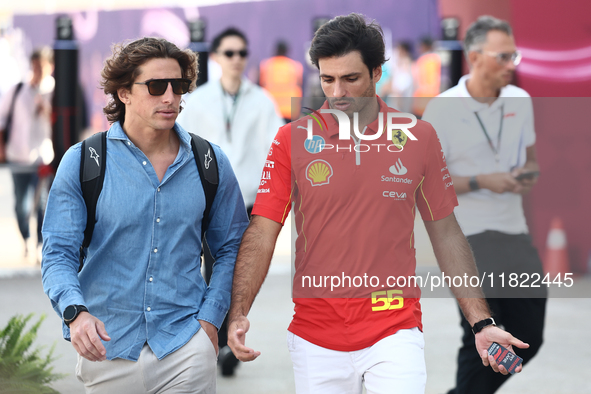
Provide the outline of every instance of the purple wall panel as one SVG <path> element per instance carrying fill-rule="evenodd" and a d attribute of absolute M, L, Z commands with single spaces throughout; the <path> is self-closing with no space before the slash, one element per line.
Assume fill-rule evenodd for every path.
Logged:
<path fill-rule="evenodd" d="M 75 33 L 79 45 L 80 77 L 86 95 L 91 125 L 96 130 L 103 130 L 108 126 L 101 112 L 106 98 L 98 87 L 103 60 L 111 54 L 111 44 L 147 35 L 164 37 L 185 48 L 190 40 L 185 20 L 198 16 L 206 19 L 208 26 L 206 36 L 208 40 L 227 27 L 234 26 L 244 31 L 249 39 L 251 55 L 247 71 L 251 75 L 261 60 L 272 55 L 275 43 L 280 39 L 286 40 L 291 46 L 290 56 L 304 63 L 306 49 L 313 34 L 312 20 L 317 17 L 331 17 L 352 12 L 359 12 L 377 20 L 385 29 L 391 31 L 393 42 L 403 39 L 415 42 L 423 35 L 439 36 L 439 22 L 437 0 L 387 0 L 376 1 L 354 0 L 282 0 L 227 4 L 196 8 L 172 8 L 111 11 L 92 11 L 70 14 L 74 21 Z M 32 46 L 53 45 L 55 37 L 55 15 L 16 15 L 14 19 L 14 26 L 24 31 Z"/>

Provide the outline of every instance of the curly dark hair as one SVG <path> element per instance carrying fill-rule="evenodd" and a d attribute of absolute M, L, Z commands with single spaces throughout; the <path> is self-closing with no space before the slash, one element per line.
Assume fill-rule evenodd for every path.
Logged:
<path fill-rule="evenodd" d="M 110 100 L 103 110 L 110 124 L 119 120 L 122 124 L 125 119 L 125 106 L 118 97 L 117 91 L 122 88 L 130 90 L 135 80 L 141 72 L 140 66 L 151 59 L 158 58 L 169 58 L 177 60 L 181 68 L 183 78 L 191 79 L 190 92 L 194 89 L 198 71 L 197 67 L 198 61 L 197 55 L 188 49 L 184 50 L 179 49 L 176 45 L 162 38 L 145 37 L 128 43 L 115 44 L 112 50 L 112 56 L 107 59 L 101 74 L 100 84 L 105 94 L 110 96 Z"/>
<path fill-rule="evenodd" d="M 368 23 L 363 15 L 356 13 L 352 13 L 345 16 L 338 16 L 321 26 L 316 32 L 311 44 L 309 52 L 312 64 L 319 68 L 318 59 L 343 56 L 353 51 L 358 51 L 361 55 L 364 63 L 369 69 L 370 76 L 373 76 L 373 70 L 385 63 L 385 47 L 382 28 L 377 22 L 373 21 Z"/>

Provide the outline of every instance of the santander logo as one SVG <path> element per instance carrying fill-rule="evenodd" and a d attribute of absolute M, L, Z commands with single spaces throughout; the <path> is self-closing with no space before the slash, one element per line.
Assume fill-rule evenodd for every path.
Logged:
<path fill-rule="evenodd" d="M 402 175 L 406 174 L 408 170 L 407 169 L 403 164 L 400 158 L 398 158 L 397 162 L 389 168 L 389 170 L 392 174 L 397 175 Z"/>

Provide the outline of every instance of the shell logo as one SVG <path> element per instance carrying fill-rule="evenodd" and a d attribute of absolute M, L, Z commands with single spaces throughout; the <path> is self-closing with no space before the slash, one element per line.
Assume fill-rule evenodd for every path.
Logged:
<path fill-rule="evenodd" d="M 323 160 L 317 160 L 310 162 L 306 169 L 306 178 L 310 181 L 312 186 L 318 186 L 322 185 L 329 184 L 330 178 L 333 174 L 333 170 L 330 164 Z"/>

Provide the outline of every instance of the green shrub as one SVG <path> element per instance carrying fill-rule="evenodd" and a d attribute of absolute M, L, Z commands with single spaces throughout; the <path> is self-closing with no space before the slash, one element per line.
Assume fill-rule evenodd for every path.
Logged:
<path fill-rule="evenodd" d="M 26 325 L 33 316 L 33 313 L 25 317 L 19 315 L 12 317 L 6 326 L 0 333 L 0 394 L 32 394 L 59 393 L 47 385 L 62 378 L 66 375 L 53 373 L 53 368 L 51 364 L 55 359 L 53 355 L 55 344 L 44 358 L 40 354 L 42 347 L 31 348 L 37 336 L 37 331 L 45 318 L 44 314 L 28 331 L 24 331 Z"/>

